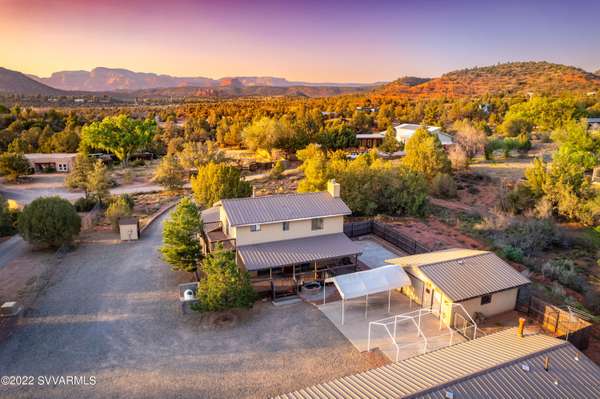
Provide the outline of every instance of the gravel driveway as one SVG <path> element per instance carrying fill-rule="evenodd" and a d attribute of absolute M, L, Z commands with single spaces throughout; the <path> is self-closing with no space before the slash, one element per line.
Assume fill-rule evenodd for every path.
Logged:
<path fill-rule="evenodd" d="M 266 397 L 369 368 L 377 361 L 357 352 L 322 314 L 311 305 L 303 303 L 276 308 L 270 303 L 259 303 L 252 311 L 232 313 L 234 323 L 216 328 L 210 321 L 211 317 L 195 314 L 179 315 L 175 284 L 186 281 L 187 275 L 173 272 L 159 260 L 156 250 L 161 241 L 162 218 L 138 242 L 119 244 L 87 244 L 65 257 L 54 274 L 52 284 L 22 320 L 12 337 L 0 343 L 0 375 L 34 376 L 37 384 L 39 376 L 78 376 L 95 377 L 96 385 L 37 385 L 26 387 L 0 386 L 0 397 L 26 398 L 223 398 Z"/>

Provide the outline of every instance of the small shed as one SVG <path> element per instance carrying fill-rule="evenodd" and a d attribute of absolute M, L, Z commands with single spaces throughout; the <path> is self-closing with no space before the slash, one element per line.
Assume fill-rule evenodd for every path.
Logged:
<path fill-rule="evenodd" d="M 120 240 L 125 241 L 138 240 L 140 235 L 139 221 L 137 217 L 123 217 L 119 219 L 119 224 Z"/>

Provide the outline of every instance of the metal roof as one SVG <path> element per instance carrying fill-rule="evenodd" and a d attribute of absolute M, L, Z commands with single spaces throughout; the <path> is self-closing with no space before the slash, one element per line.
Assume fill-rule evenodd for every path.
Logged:
<path fill-rule="evenodd" d="M 395 265 L 387 265 L 373 269 L 340 275 L 329 278 L 326 282 L 333 282 L 337 289 L 343 299 L 350 299 L 386 291 L 411 285 L 410 279 L 406 273 L 402 268 Z"/>
<path fill-rule="evenodd" d="M 231 226 L 240 226 L 294 220 L 298 220 L 331 216 L 350 215 L 351 211 L 341 198 L 333 197 L 327 192 L 316 192 L 314 193 L 300 193 L 281 195 L 273 195 L 256 197 L 232 199 L 224 199 L 220 201 L 226 213 Z"/>
<path fill-rule="evenodd" d="M 450 299 L 456 302 L 524 285 L 531 283 L 528 279 L 492 252 L 463 249 L 454 249 L 441 251 L 391 259 L 386 262 L 406 267 L 409 272 L 420 271 Z"/>
<path fill-rule="evenodd" d="M 244 266 L 247 270 L 257 270 L 302 263 L 318 260 L 361 254 L 361 248 L 342 233 L 334 234 L 322 235 L 298 239 L 292 239 L 259 244 L 246 245 L 237 247 L 237 252 L 243 262 Z"/>
<path fill-rule="evenodd" d="M 519 337 L 515 327 L 500 332 L 414 357 L 362 373 L 341 378 L 276 397 L 280 399 L 330 399 L 335 398 L 374 399 L 423 398 L 448 398 L 447 393 L 452 392 L 454 398 L 523 398 L 527 397 L 582 398 L 600 397 L 600 368 L 567 342 L 541 334 L 532 334 Z M 550 359 L 549 372 L 543 369 L 543 360 L 547 355 Z"/>
<path fill-rule="evenodd" d="M 216 206 L 214 207 L 208 208 L 202 211 L 201 212 L 201 218 L 204 224 L 212 223 L 215 223 L 220 221 L 220 207 Z"/>

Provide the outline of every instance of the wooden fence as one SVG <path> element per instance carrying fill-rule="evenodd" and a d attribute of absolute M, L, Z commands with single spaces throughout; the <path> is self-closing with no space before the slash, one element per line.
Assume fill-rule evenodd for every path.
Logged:
<path fill-rule="evenodd" d="M 373 234 L 391 243 L 409 254 L 415 254 L 431 252 L 428 248 L 422 245 L 415 240 L 406 236 L 387 224 L 383 222 L 372 220 L 367 220 L 367 221 L 344 223 L 344 233 L 351 238 L 369 234 Z"/>
<path fill-rule="evenodd" d="M 572 308 L 564 309 L 550 304 L 535 296 L 530 296 L 528 304 L 519 304 L 517 309 L 527 313 L 529 317 L 537 321 L 545 331 L 562 339 L 566 339 L 579 349 L 584 350 L 588 348 L 592 324 L 590 316 Z"/>

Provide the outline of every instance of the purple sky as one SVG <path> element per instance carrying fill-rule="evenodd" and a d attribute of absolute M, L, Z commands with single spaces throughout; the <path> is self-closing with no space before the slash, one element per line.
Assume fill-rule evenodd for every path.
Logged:
<path fill-rule="evenodd" d="M 573 65 L 592 71 L 600 68 L 600 0 L 590 1 L 377 1 L 211 1 L 172 0 L 168 1 L 116 0 L 0 0 L 0 66 L 45 76 L 56 70 L 90 69 L 96 66 L 117 67 L 182 76 L 205 76 L 215 78 L 234 75 L 262 75 L 281 76 L 292 80 L 369 82 L 394 79 L 403 75 L 436 76 L 451 70 L 508 61 L 543 60 Z"/>

